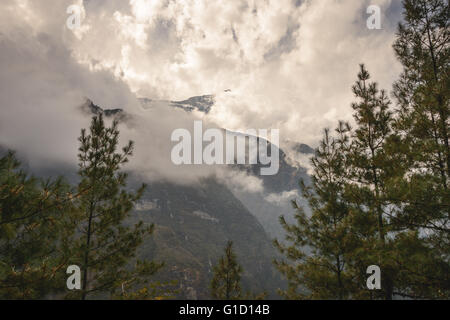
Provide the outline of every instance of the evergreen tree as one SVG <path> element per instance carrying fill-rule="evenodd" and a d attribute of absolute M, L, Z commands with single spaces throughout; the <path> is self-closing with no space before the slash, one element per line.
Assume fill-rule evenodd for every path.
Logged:
<path fill-rule="evenodd" d="M 384 90 L 378 90 L 376 82 L 369 82 L 371 76 L 362 64 L 361 64 L 357 82 L 353 87 L 353 92 L 358 101 L 351 105 L 355 112 L 354 117 L 356 125 L 352 133 L 350 149 L 348 153 L 350 173 L 350 178 L 347 195 L 354 206 L 365 219 L 353 225 L 356 234 L 359 228 L 365 229 L 374 222 L 371 218 L 375 218 L 376 229 L 364 239 L 366 247 L 370 253 L 365 256 L 359 256 L 365 264 L 361 266 L 361 273 L 370 265 L 378 265 L 383 272 L 382 283 L 382 290 L 386 299 L 392 299 L 394 286 L 395 270 L 390 260 L 393 253 L 391 239 L 386 238 L 390 229 L 386 219 L 390 209 L 390 203 L 387 199 L 386 183 L 398 174 L 396 162 L 386 155 L 386 144 L 391 133 L 392 113 L 389 109 L 390 102 Z"/>
<path fill-rule="evenodd" d="M 41 299 L 64 289 L 65 283 L 65 269 L 70 256 L 68 248 L 71 244 L 68 240 L 74 231 L 74 225 L 70 219 L 73 208 L 71 200 L 75 197 L 70 191 L 69 186 L 60 179 L 44 181 L 28 175 L 20 167 L 20 163 L 15 157 L 12 151 L 0 159 L 0 299 Z"/>
<path fill-rule="evenodd" d="M 174 281 L 162 283 L 157 281 L 154 281 L 147 285 L 140 288 L 134 289 L 129 291 L 124 288 L 120 295 L 115 297 L 115 299 L 126 300 L 163 300 L 174 299 L 180 291 L 177 289 L 178 285 L 178 281 L 174 280 Z"/>
<path fill-rule="evenodd" d="M 394 127 L 396 134 L 391 143 L 391 154 L 404 165 L 403 173 L 389 184 L 389 193 L 395 209 L 392 219 L 395 228 L 409 230 L 401 239 L 401 244 L 406 253 L 396 262 L 403 271 L 402 276 L 409 285 L 404 287 L 399 294 L 410 297 L 441 298 L 450 296 L 450 179 L 449 119 L 450 109 L 450 30 L 449 25 L 450 9 L 449 2 L 444 0 L 407 0 L 402 2 L 405 9 L 403 22 L 399 27 L 394 49 L 397 56 L 403 67 L 403 73 L 393 87 L 398 107 Z"/>
<path fill-rule="evenodd" d="M 289 290 L 283 294 L 289 298 L 335 299 L 350 298 L 379 298 L 392 299 L 397 275 L 392 257 L 395 252 L 395 237 L 399 234 L 394 232 L 387 223 L 391 208 L 387 193 L 386 184 L 398 174 L 397 165 L 392 157 L 387 156 L 387 146 L 391 131 L 392 115 L 389 109 L 390 102 L 384 91 L 378 89 L 376 83 L 369 82 L 370 76 L 365 67 L 361 64 L 357 82 L 352 88 L 357 100 L 352 106 L 354 110 L 355 128 L 343 123 L 338 125 L 336 138 L 330 138 L 327 129 L 324 138 L 312 162 L 314 170 L 311 188 L 302 184 L 303 195 L 307 200 L 312 213 L 310 218 L 297 205 L 296 225 L 290 226 L 281 218 L 281 222 L 288 233 L 287 240 L 291 242 L 290 247 L 276 242 L 278 247 L 295 265 L 282 261 L 276 263 L 280 271 L 289 279 Z M 366 288 L 366 270 L 369 265 L 378 265 L 382 271 L 382 290 L 373 292 Z M 310 249 L 310 253 L 305 252 L 306 247 Z"/>
<path fill-rule="evenodd" d="M 301 180 L 301 187 L 303 196 L 308 202 L 311 213 L 310 218 L 305 212 L 304 208 L 298 206 L 297 202 L 293 201 L 294 208 L 298 211 L 295 216 L 296 224 L 291 225 L 286 222 L 284 217 L 280 217 L 280 221 L 287 234 L 286 243 L 275 240 L 275 245 L 288 260 L 276 260 L 275 265 L 288 281 L 288 290 L 279 292 L 287 299 L 346 299 L 356 290 L 348 266 L 348 255 L 353 251 L 355 244 L 351 242 L 349 220 L 349 205 L 344 197 L 347 172 L 345 151 L 348 140 L 347 134 L 350 129 L 347 125 L 340 123 L 337 137 L 330 137 L 329 130 L 325 130 L 324 137 L 311 162 L 313 167 L 312 186 L 307 186 Z"/>
<path fill-rule="evenodd" d="M 241 266 L 237 262 L 235 254 L 232 247 L 233 245 L 232 241 L 229 241 L 226 246 L 225 251 L 225 255 L 221 257 L 218 264 L 214 268 L 214 275 L 211 284 L 211 294 L 214 299 L 223 300 L 233 300 L 240 299 L 242 295 L 240 282 L 242 270 Z"/>
<path fill-rule="evenodd" d="M 428 172 L 440 177 L 441 188 L 448 188 L 450 172 L 449 121 L 450 64 L 450 30 L 449 25 L 450 9 L 449 2 L 444 0 L 407 0 L 403 2 L 405 9 L 404 18 L 405 22 L 399 25 L 397 37 L 394 47 L 395 52 L 403 67 L 403 72 L 400 79 L 394 86 L 394 93 L 398 103 L 400 116 L 396 127 L 403 132 L 402 138 L 414 149 L 418 148 L 420 152 L 413 150 L 413 164 L 418 168 L 426 168 Z"/>
<path fill-rule="evenodd" d="M 76 248 L 77 253 L 74 264 L 79 263 L 82 271 L 82 288 L 80 298 L 85 300 L 89 295 L 96 294 L 110 293 L 111 297 L 116 297 L 126 294 L 125 288 L 135 289 L 148 282 L 148 277 L 157 271 L 162 265 L 152 262 L 136 260 L 136 250 L 146 236 L 152 233 L 153 225 L 147 226 L 140 222 L 132 227 L 128 226 L 124 223 L 135 203 L 140 198 L 145 187 L 144 185 L 135 193 L 127 191 L 126 186 L 127 173 L 120 172 L 121 167 L 128 161 L 128 157 L 132 155 L 133 143 L 129 142 L 121 151 L 117 152 L 119 135 L 118 122 L 114 121 L 110 127 L 106 127 L 102 115 L 93 117 L 89 134 L 83 129 L 79 140 L 81 145 L 79 149 L 79 174 L 81 178 L 78 188 L 83 195 L 75 202 L 80 213 L 79 220 L 79 229 L 81 236 L 77 241 Z"/>
<path fill-rule="evenodd" d="M 327 131 L 317 154 L 313 159 L 314 172 L 312 188 L 301 186 L 312 211 L 312 217 L 307 217 L 303 210 L 297 206 L 296 225 L 288 225 L 283 218 L 282 223 L 287 232 L 288 245 L 275 243 L 293 264 L 283 261 L 276 262 L 278 268 L 288 279 L 290 288 L 283 294 L 289 298 L 378 298 L 391 299 L 395 296 L 414 298 L 448 298 L 450 294 L 450 194 L 449 190 L 450 166 L 449 132 L 450 54 L 450 2 L 442 0 L 404 0 L 404 23 L 400 24 L 394 49 L 405 70 L 394 86 L 394 95 L 397 101 L 397 109 L 393 110 L 385 91 L 377 89 L 377 83 L 371 83 L 369 74 L 362 64 L 353 92 L 358 101 L 353 104 L 355 124 L 355 130 L 342 130 L 342 124 L 338 127 L 339 139 L 330 141 Z M 373 264 L 380 266 L 382 274 L 382 290 L 369 293 L 365 288 L 366 268 Z M 335 141 L 339 141 L 339 155 L 344 163 L 341 170 L 322 164 L 333 158 Z M 330 224 L 337 212 L 342 218 L 338 224 Z M 352 280 L 341 286 L 341 274 Z M 347 236 L 335 232 L 337 227 L 344 229 Z M 342 211 L 338 211 L 331 203 L 340 203 Z M 323 186 L 340 181 L 329 190 Z M 345 261 L 345 267 L 340 269 L 338 261 Z M 328 247 L 323 237 L 328 238 Z"/>

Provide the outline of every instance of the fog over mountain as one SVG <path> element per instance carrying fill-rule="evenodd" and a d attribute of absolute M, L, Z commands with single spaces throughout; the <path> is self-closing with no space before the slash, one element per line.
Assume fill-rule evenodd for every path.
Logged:
<path fill-rule="evenodd" d="M 208 298 L 208 278 L 212 271 L 212 262 L 218 258 L 221 244 L 232 238 L 237 247 L 237 252 L 246 271 L 243 280 L 246 287 L 257 292 L 270 292 L 284 285 L 276 273 L 271 262 L 276 253 L 271 243 L 272 238 L 283 239 L 283 232 L 277 218 L 283 214 L 290 222 L 294 213 L 290 201 L 295 199 L 302 203 L 298 191 L 298 181 L 303 178 L 308 184 L 309 180 L 304 167 L 290 165 L 287 161 L 287 155 L 280 149 L 280 169 L 275 176 L 258 176 L 261 164 L 251 165 L 234 165 L 220 169 L 191 186 L 181 185 L 173 181 L 158 182 L 147 180 L 150 185 L 135 213 L 136 219 L 156 223 L 157 231 L 155 239 L 146 244 L 141 250 L 142 257 L 155 257 L 167 262 L 169 268 L 157 277 L 164 280 L 177 279 L 181 281 L 182 295 L 188 299 Z M 154 108 L 182 109 L 185 113 L 209 113 L 214 96 L 200 96 L 190 98 L 181 102 L 163 101 L 154 102 L 149 99 L 141 99 L 141 103 L 148 110 Z M 96 114 L 102 113 L 107 117 L 112 117 L 125 122 L 133 119 L 122 110 L 104 110 L 89 101 L 84 109 Z M 296 151 L 308 157 L 315 152 L 305 144 L 296 144 Z M 272 152 L 278 152 L 278 147 L 272 145 L 267 147 Z M 139 180 L 143 177 L 137 173 L 135 177 Z M 251 187 L 254 182 L 257 186 Z"/>
<path fill-rule="evenodd" d="M 232 165 L 200 166 L 205 169 L 199 173 L 199 179 L 213 177 L 230 189 L 233 193 L 260 222 L 270 236 L 282 238 L 282 229 L 278 222 L 279 215 L 293 216 L 293 211 L 289 201 L 300 198 L 299 193 L 299 182 L 301 178 L 308 183 L 309 179 L 306 168 L 291 160 L 301 157 L 308 160 L 314 154 L 314 150 L 305 144 L 289 142 L 285 144 L 291 148 L 288 155 L 281 148 L 278 152 L 278 147 L 273 145 L 267 145 L 269 151 L 280 153 L 280 167 L 276 175 L 259 176 L 261 164 L 253 165 Z M 149 111 L 158 108 L 169 110 L 180 109 L 190 116 L 194 111 L 199 117 L 210 112 L 215 96 L 205 95 L 190 98 L 181 102 L 165 101 L 155 101 L 148 99 L 140 99 L 144 108 Z M 103 113 L 108 118 L 117 119 L 128 127 L 135 125 L 135 116 L 127 113 L 121 109 L 103 109 L 89 100 L 80 108 L 86 115 Z M 151 181 L 155 180 L 153 176 L 147 174 L 147 170 L 151 170 L 151 163 L 146 167 L 141 164 L 133 171 L 146 177 Z M 178 170 L 192 171 L 197 166 L 181 166 Z M 169 179 L 163 178 L 171 183 L 182 184 L 184 179 Z M 150 150 L 149 154 L 155 154 Z"/>

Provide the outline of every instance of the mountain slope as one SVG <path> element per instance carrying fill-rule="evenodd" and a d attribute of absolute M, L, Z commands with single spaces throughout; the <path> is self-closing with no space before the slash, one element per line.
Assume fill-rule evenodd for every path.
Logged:
<path fill-rule="evenodd" d="M 212 268 L 218 261 L 228 240 L 235 242 L 235 248 L 239 263 L 243 266 L 244 273 L 242 277 L 243 289 L 258 293 L 266 291 L 272 294 L 285 285 L 271 262 L 278 254 L 264 228 L 258 220 L 223 183 L 212 177 L 191 185 L 179 185 L 174 183 L 147 181 L 142 177 L 132 173 L 131 185 L 144 182 L 149 185 L 128 223 L 134 223 L 141 220 L 148 224 L 154 223 L 156 227 L 154 235 L 147 240 L 139 250 L 139 257 L 165 262 L 165 268 L 155 276 L 154 280 L 165 281 L 178 280 L 180 292 L 179 298 L 192 299 L 209 299 L 209 284 L 212 277 Z M 208 109 L 209 96 L 191 98 L 170 106 L 183 109 L 188 112 L 195 109 L 206 113 Z M 120 110 L 110 110 L 102 108 L 89 101 L 81 108 L 88 114 L 103 114 L 124 121 L 130 116 Z"/>
<path fill-rule="evenodd" d="M 212 275 L 212 267 L 223 253 L 223 248 L 228 240 L 232 240 L 235 244 L 235 248 L 239 263 L 243 265 L 244 273 L 242 278 L 243 288 L 259 293 L 264 291 L 273 292 L 284 285 L 271 262 L 277 253 L 264 229 L 258 221 L 225 186 L 219 183 L 213 177 L 203 181 L 197 186 L 179 186 L 167 183 L 158 183 L 150 185 L 132 218 L 137 221 L 142 220 L 147 223 L 155 223 L 156 229 L 153 238 L 146 242 L 140 250 L 140 256 L 165 261 L 166 266 L 161 273 L 157 275 L 157 280 L 175 280 L 179 281 L 181 291 L 180 297 L 191 299 L 209 299 L 209 285 Z"/>
<path fill-rule="evenodd" d="M 279 223 L 279 216 L 284 215 L 287 221 L 292 222 L 295 213 L 290 202 L 295 199 L 307 209 L 306 204 L 300 196 L 299 191 L 299 181 L 304 180 L 306 184 L 310 184 L 310 178 L 307 173 L 307 169 L 289 156 L 282 150 L 272 144 L 268 144 L 268 150 L 279 151 L 280 156 L 279 161 L 279 172 L 275 175 L 260 176 L 261 164 L 251 165 L 234 165 L 236 170 L 245 172 L 250 175 L 262 179 L 264 191 L 259 193 L 249 192 L 239 189 L 235 189 L 230 186 L 232 191 L 235 196 L 258 220 L 271 238 L 276 238 L 283 239 L 285 234 L 284 230 Z M 210 95 L 202 95 L 177 102 L 165 100 L 140 99 L 142 106 L 147 109 L 159 104 L 171 108 L 180 108 L 187 112 L 191 112 L 194 110 L 207 114 L 213 108 L 214 102 L 214 96 Z M 314 149 L 305 144 L 292 142 L 285 144 L 289 146 L 295 157 L 299 157 L 307 163 L 309 159 L 314 153 Z M 236 132 L 232 132 L 232 134 L 243 135 L 248 139 L 248 135 Z"/>
<path fill-rule="evenodd" d="M 215 99 L 213 95 L 204 95 L 202 96 L 197 96 L 181 101 L 160 100 L 156 100 L 145 98 L 140 98 L 139 100 L 142 106 L 146 109 L 152 108 L 157 105 L 161 105 L 175 108 L 179 108 L 185 111 L 190 112 L 196 110 L 202 112 L 206 114 L 210 112 L 211 109 L 215 102 Z"/>

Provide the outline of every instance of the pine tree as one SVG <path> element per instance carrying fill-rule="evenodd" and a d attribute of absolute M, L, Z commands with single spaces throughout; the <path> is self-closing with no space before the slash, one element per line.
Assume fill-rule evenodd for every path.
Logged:
<path fill-rule="evenodd" d="M 450 7 L 448 1 L 440 0 L 408 0 L 403 2 L 405 9 L 404 18 L 405 22 L 400 24 L 394 48 L 396 54 L 404 69 L 401 77 L 394 87 L 394 93 L 398 101 L 400 116 L 397 126 L 404 134 L 403 138 L 415 148 L 420 148 L 420 154 L 416 151 L 414 155 L 415 164 L 424 166 L 431 172 L 440 177 L 440 183 L 443 188 L 447 188 L 449 183 L 450 169 L 449 128 L 448 119 L 449 115 L 450 71 L 449 61 L 450 57 L 450 32 L 449 27 Z"/>
<path fill-rule="evenodd" d="M 386 219 L 390 209 L 387 198 L 386 183 L 397 174 L 396 168 L 397 164 L 390 158 L 386 156 L 386 144 L 391 133 L 392 113 L 389 108 L 390 102 L 384 90 L 379 90 L 376 82 L 370 82 L 370 75 L 363 65 L 361 64 L 357 82 L 353 87 L 353 92 L 358 101 L 351 105 L 355 112 L 354 117 L 356 125 L 352 134 L 350 150 L 348 156 L 350 160 L 351 182 L 349 183 L 348 194 L 355 206 L 366 219 L 361 223 L 371 224 L 372 218 L 376 219 L 376 228 L 375 232 L 378 239 L 372 238 L 373 234 L 369 234 L 365 241 L 371 253 L 366 256 L 365 267 L 372 265 L 378 265 L 383 272 L 382 283 L 382 290 L 386 299 L 392 299 L 394 287 L 395 270 L 390 260 L 392 253 L 392 242 L 386 237 L 390 230 Z M 355 224 L 353 229 L 364 228 L 368 227 Z M 376 258 L 372 253 L 376 253 Z"/>
<path fill-rule="evenodd" d="M 399 27 L 394 49 L 397 56 L 403 67 L 403 73 L 394 86 L 394 93 L 398 108 L 394 125 L 396 135 L 391 144 L 392 154 L 404 164 L 406 173 L 390 183 L 389 192 L 396 209 L 392 221 L 395 228 L 410 230 L 401 238 L 405 253 L 397 263 L 403 270 L 404 281 L 410 283 L 399 294 L 410 297 L 429 298 L 441 298 L 450 296 L 450 165 L 449 133 L 450 95 L 450 29 L 449 25 L 450 9 L 449 2 L 442 0 L 407 0 L 402 2 L 405 9 L 403 22 Z"/>
<path fill-rule="evenodd" d="M 233 300 L 240 299 L 242 296 L 240 281 L 241 278 L 242 268 L 237 262 L 235 253 L 233 251 L 233 245 L 232 241 L 229 241 L 226 246 L 225 251 L 225 255 L 221 257 L 218 264 L 214 268 L 214 275 L 211 284 L 211 294 L 214 299 L 223 300 Z"/>
<path fill-rule="evenodd" d="M 81 179 L 78 189 L 82 196 L 75 202 L 80 213 L 79 227 L 81 236 L 78 240 L 76 246 L 77 255 L 74 259 L 74 264 L 78 263 L 82 271 L 82 288 L 80 298 L 85 300 L 89 295 L 109 293 L 113 298 L 125 294 L 125 288 L 134 289 L 148 282 L 148 276 L 154 273 L 162 266 L 158 263 L 136 260 L 136 250 L 146 236 L 152 233 L 153 225 L 147 226 L 140 222 L 132 227 L 125 224 L 136 201 L 140 198 L 145 187 L 144 185 L 135 193 L 127 191 L 126 186 L 127 174 L 119 171 L 132 154 L 133 145 L 131 141 L 118 153 L 117 149 L 119 136 L 118 122 L 114 121 L 110 127 L 106 127 L 102 115 L 93 117 L 89 134 L 83 129 L 79 140 L 81 145 L 79 149 L 79 175 Z"/>
<path fill-rule="evenodd" d="M 41 299 L 65 289 L 65 269 L 70 256 L 68 249 L 70 245 L 69 239 L 75 230 L 71 218 L 73 195 L 68 185 L 61 179 L 43 181 L 27 174 L 20 167 L 20 163 L 15 157 L 12 151 L 0 159 L 0 299 Z"/>
<path fill-rule="evenodd" d="M 390 210 L 390 206 L 385 185 L 398 174 L 397 165 L 392 157 L 387 156 L 386 146 L 391 133 L 392 114 L 389 109 L 390 102 L 384 91 L 378 89 L 376 83 L 369 82 L 370 76 L 365 67 L 361 64 L 357 82 L 352 88 L 357 101 L 351 105 L 354 110 L 355 128 L 341 122 L 337 129 L 337 137 L 332 139 L 326 129 L 324 138 L 312 162 L 314 171 L 311 188 L 302 184 L 303 195 L 307 200 L 312 213 L 310 218 L 297 205 L 297 225 L 289 225 L 281 218 L 281 222 L 288 234 L 287 240 L 292 244 L 288 246 L 275 242 L 278 247 L 295 265 L 282 261 L 276 263 L 279 270 L 289 279 L 289 290 L 283 294 L 289 298 L 335 299 L 350 298 L 379 298 L 392 299 L 397 274 L 391 258 L 394 253 L 395 239 L 387 236 L 393 231 L 387 223 Z M 369 265 L 378 265 L 383 272 L 381 292 L 370 292 L 366 286 L 366 270 Z M 311 249 L 310 253 L 306 253 L 306 248 Z"/>
<path fill-rule="evenodd" d="M 279 292 L 287 299 L 345 299 L 354 294 L 356 287 L 352 280 L 352 276 L 348 268 L 348 256 L 354 249 L 355 245 L 350 237 L 349 214 L 349 205 L 344 197 L 347 172 L 345 152 L 347 148 L 349 126 L 341 122 L 337 129 L 338 137 L 330 137 L 329 130 L 325 130 L 324 137 L 311 162 L 313 167 L 312 186 L 307 186 L 301 180 L 301 187 L 303 196 L 307 201 L 311 210 L 311 217 L 306 214 L 304 208 L 298 206 L 297 202 L 293 201 L 294 208 L 298 211 L 295 216 L 296 224 L 291 225 L 286 222 L 284 217 L 280 217 L 280 221 L 287 234 L 285 242 L 275 241 L 275 245 L 288 260 L 275 260 L 275 265 L 288 281 L 288 290 Z"/>
<path fill-rule="evenodd" d="M 344 243 L 346 267 L 342 270 L 353 280 L 346 287 L 346 296 L 353 298 L 379 298 L 392 299 L 394 295 L 410 298 L 448 298 L 450 294 L 450 194 L 449 190 L 450 164 L 449 133 L 450 53 L 449 2 L 441 0 L 404 0 L 404 23 L 400 24 L 394 49 L 404 68 L 403 74 L 394 86 L 394 95 L 397 101 L 397 109 L 393 110 L 385 92 L 372 83 L 368 71 L 362 66 L 353 90 L 358 101 L 352 105 L 354 111 L 355 129 L 349 130 L 350 142 L 342 143 L 340 152 L 345 160 L 345 169 L 333 178 L 343 182 L 340 187 L 325 192 L 319 174 L 328 172 L 321 167 L 317 170 L 318 157 L 325 155 L 323 142 L 313 162 L 314 170 L 312 192 L 303 192 L 312 210 L 311 219 L 298 207 L 297 225 L 287 225 L 283 219 L 281 221 L 288 234 L 287 239 L 290 245 L 276 243 L 280 249 L 295 265 L 277 261 L 278 268 L 289 280 L 289 290 L 283 294 L 289 298 L 333 298 L 333 292 L 339 292 L 336 285 L 336 274 L 341 271 L 329 256 L 333 251 L 325 251 L 320 237 L 327 234 L 334 250 Z M 346 206 L 345 223 L 349 235 L 343 239 L 332 233 L 334 227 L 326 224 L 330 221 L 318 217 L 332 217 L 335 210 L 326 202 L 337 193 Z M 364 287 L 366 267 L 373 264 L 380 265 L 382 273 L 382 290 L 369 293 Z M 312 254 L 306 254 L 307 245 L 312 250 Z M 312 266 L 314 262 L 319 266 L 315 270 Z M 328 271 L 322 271 L 321 267 L 327 267 Z"/>

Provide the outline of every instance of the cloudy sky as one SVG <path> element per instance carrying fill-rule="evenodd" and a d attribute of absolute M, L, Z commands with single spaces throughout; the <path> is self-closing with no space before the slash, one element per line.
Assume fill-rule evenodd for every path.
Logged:
<path fill-rule="evenodd" d="M 104 108 L 122 108 L 137 115 L 136 126 L 127 133 L 143 146 L 163 147 L 170 142 L 170 127 L 182 126 L 192 119 L 182 113 L 160 110 L 144 113 L 136 97 L 179 100 L 198 95 L 216 94 L 216 104 L 205 120 L 216 126 L 231 129 L 256 128 L 280 128 L 280 139 L 297 141 L 316 146 L 324 127 L 333 127 L 339 119 L 351 120 L 351 86 L 355 80 L 359 63 L 365 63 L 374 78 L 384 88 L 389 89 L 401 70 L 391 48 L 397 25 L 401 18 L 401 0 L 144 0 L 1 0 L 0 6 L 0 145 L 21 149 L 39 162 L 60 156 L 61 162 L 74 156 L 73 144 L 81 127 L 87 126 L 86 119 L 74 110 L 87 97 Z M 381 8 L 381 30 L 370 30 L 366 27 L 367 7 L 374 4 Z M 81 27 L 74 30 L 67 28 L 67 8 L 74 4 L 81 8 L 82 18 Z M 136 133 L 136 127 L 145 128 L 145 133 Z"/>

